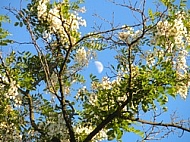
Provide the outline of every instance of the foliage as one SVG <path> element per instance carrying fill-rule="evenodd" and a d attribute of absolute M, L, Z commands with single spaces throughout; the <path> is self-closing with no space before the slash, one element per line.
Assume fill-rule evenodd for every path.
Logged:
<path fill-rule="evenodd" d="M 131 25 L 124 25 L 107 30 L 94 31 L 89 33 L 80 33 L 80 27 L 86 27 L 86 21 L 79 15 L 85 12 L 85 8 L 80 6 L 83 1 L 70 2 L 67 0 L 60 2 L 45 0 L 32 0 L 25 8 L 18 10 L 7 8 L 12 14 L 16 15 L 17 21 L 13 24 L 22 28 L 26 28 L 29 33 L 32 43 L 32 47 L 36 50 L 36 54 L 30 50 L 21 52 L 14 50 L 4 57 L 1 56 L 0 73 L 0 86 L 1 90 L 0 95 L 0 135 L 0 140 L 5 141 L 66 141 L 77 142 L 100 141 L 104 139 L 122 141 L 123 132 L 131 132 L 137 134 L 144 140 L 148 139 L 147 134 L 137 127 L 141 123 L 162 126 L 169 126 L 181 129 L 190 132 L 190 129 L 176 122 L 172 122 L 169 124 L 152 122 L 148 122 L 141 119 L 140 113 L 146 114 L 152 111 L 156 112 L 159 107 L 165 112 L 167 111 L 167 104 L 169 95 L 175 98 L 179 95 L 184 99 L 187 97 L 190 84 L 189 79 L 189 68 L 187 62 L 188 51 L 190 46 L 190 14 L 186 9 L 186 0 L 181 0 L 179 7 L 174 1 L 162 0 L 156 4 L 161 4 L 166 9 L 163 11 L 145 10 L 144 4 L 141 10 L 126 4 L 122 4 L 111 1 L 112 3 L 126 8 L 141 15 L 141 20 L 139 24 Z M 118 53 L 115 57 L 117 64 L 110 65 L 110 69 L 113 74 L 103 77 L 101 81 L 94 75 L 90 73 L 91 85 L 87 84 L 87 80 L 81 72 L 89 64 L 91 60 L 97 60 L 96 51 L 102 51 L 109 50 L 110 43 Z M 13 41 L 6 39 L 9 33 L 1 27 L 2 22 L 9 19 L 2 15 L 0 18 L 0 46 L 6 46 Z"/>
<path fill-rule="evenodd" d="M 10 40 L 5 38 L 9 35 L 9 32 L 8 31 L 3 29 L 2 26 L 2 22 L 9 22 L 9 18 L 7 16 L 1 15 L 0 16 L 0 45 L 2 46 L 6 46 L 7 44 L 13 42 Z"/>

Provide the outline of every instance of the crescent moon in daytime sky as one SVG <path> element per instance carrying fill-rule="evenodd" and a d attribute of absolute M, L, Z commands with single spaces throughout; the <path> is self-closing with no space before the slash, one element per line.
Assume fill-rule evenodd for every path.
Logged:
<path fill-rule="evenodd" d="M 98 61 L 95 61 L 95 65 L 98 71 L 98 73 L 101 73 L 103 71 L 103 67 L 104 68 L 102 63 Z"/>

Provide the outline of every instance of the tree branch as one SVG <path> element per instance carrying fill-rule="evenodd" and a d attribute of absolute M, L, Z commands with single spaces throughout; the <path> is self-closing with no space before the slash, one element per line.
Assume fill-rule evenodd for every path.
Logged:
<path fill-rule="evenodd" d="M 40 133 L 44 136 L 45 136 L 45 132 L 44 134 L 43 130 L 39 129 L 35 122 L 34 113 L 33 101 L 31 95 L 29 94 L 29 90 L 23 91 L 22 89 L 18 88 L 18 89 L 22 94 L 26 96 L 28 100 L 29 110 L 29 116 L 31 125 L 34 129 L 34 130 L 39 132 Z"/>
<path fill-rule="evenodd" d="M 190 132 L 190 128 L 183 127 L 182 124 L 181 125 L 177 125 L 181 123 L 179 122 L 180 123 L 169 123 L 157 122 L 147 121 L 142 119 L 136 118 L 131 118 L 130 120 L 142 123 L 142 124 L 146 124 L 156 126 L 157 126 L 172 127 L 180 129 L 184 131 Z"/>
<path fill-rule="evenodd" d="M 91 132 L 86 138 L 83 142 L 89 142 L 96 134 L 110 122 L 120 114 L 120 109 L 117 109 L 116 111 L 106 117 L 106 119 L 105 119 Z"/>

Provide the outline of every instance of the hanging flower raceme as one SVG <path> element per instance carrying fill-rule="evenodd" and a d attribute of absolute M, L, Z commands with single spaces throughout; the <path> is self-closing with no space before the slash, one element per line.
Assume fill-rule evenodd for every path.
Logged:
<path fill-rule="evenodd" d="M 61 3 L 55 4 L 51 6 L 53 7 L 49 9 L 48 5 L 50 5 L 50 1 L 48 0 L 40 0 L 37 8 L 38 12 L 37 11 L 38 17 L 38 19 L 43 23 L 45 23 L 49 25 L 48 29 L 49 29 L 48 33 L 52 34 L 56 33 L 59 36 L 61 43 L 68 43 L 73 44 L 77 41 L 75 40 L 80 37 L 80 33 L 78 31 L 80 26 L 86 26 L 86 21 L 80 17 L 78 15 L 77 10 L 73 12 L 72 13 L 69 9 L 69 4 L 65 1 L 64 1 Z M 85 11 L 83 7 L 81 10 L 81 12 L 83 12 Z M 79 11 L 80 13 L 80 10 L 78 10 Z"/>
<path fill-rule="evenodd" d="M 37 8 L 38 12 L 37 11 L 38 17 L 38 19 L 44 20 L 47 18 L 45 18 L 47 15 L 47 5 L 49 2 L 49 0 L 40 0 L 39 3 L 39 4 Z"/>
<path fill-rule="evenodd" d="M 76 51 L 75 60 L 78 64 L 81 64 L 88 65 L 88 62 L 86 50 L 85 50 L 83 46 L 82 48 L 80 48 Z"/>
<path fill-rule="evenodd" d="M 16 107 L 20 107 L 20 106 L 22 103 L 22 97 L 20 93 L 19 92 L 19 86 L 16 81 L 12 81 L 12 79 L 10 83 L 8 80 L 8 78 L 0 75 L 0 79 L 4 84 L 0 84 L 0 88 L 2 92 L 5 91 L 6 91 L 5 83 L 6 84 L 8 85 L 9 83 L 9 85 L 8 89 L 6 93 L 4 93 L 5 97 L 12 100 L 13 102 L 14 100 L 15 106 Z"/>
<path fill-rule="evenodd" d="M 165 55 L 170 55 L 170 57 L 165 57 L 165 60 L 168 60 L 172 61 L 173 67 L 176 71 L 177 77 L 177 81 L 178 79 L 180 83 L 176 83 L 178 84 L 176 86 L 178 91 L 177 92 L 181 97 L 185 99 L 187 95 L 189 86 L 188 77 L 187 79 L 188 69 L 187 61 L 188 54 L 187 47 L 190 46 L 189 38 L 188 34 L 189 32 L 184 23 L 185 16 L 183 12 L 179 11 L 181 12 L 176 13 L 175 16 L 176 19 L 171 22 L 172 21 L 167 20 L 158 22 L 156 27 L 156 31 L 153 36 L 151 41 L 153 45 L 156 45 L 161 47 L 162 48 L 158 51 L 162 51 Z M 152 58 L 159 58 L 155 56 L 157 55 L 156 54 L 152 54 Z"/>
<path fill-rule="evenodd" d="M 130 44 L 138 38 L 142 33 L 142 31 L 140 30 L 133 31 L 135 30 L 131 27 L 122 26 L 124 27 L 124 30 L 123 31 L 119 33 L 119 39 L 123 41 L 128 44 Z M 139 42 L 135 43 L 138 44 L 138 43 Z"/>
<path fill-rule="evenodd" d="M 93 128 L 92 124 L 88 123 L 90 124 L 87 124 L 87 126 L 80 125 L 76 127 L 75 132 L 78 136 L 79 135 L 78 139 L 79 138 L 81 141 L 80 137 L 90 134 L 90 131 L 91 133 L 93 129 L 94 131 L 94 126 Z M 92 142 L 99 142 L 99 141 L 107 139 L 107 134 L 106 133 L 107 131 L 103 129 L 97 134 L 96 135 L 92 140 Z"/>

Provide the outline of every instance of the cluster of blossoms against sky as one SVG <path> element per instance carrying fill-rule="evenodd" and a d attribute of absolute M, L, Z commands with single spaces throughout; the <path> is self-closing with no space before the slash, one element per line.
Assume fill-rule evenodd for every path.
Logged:
<path fill-rule="evenodd" d="M 48 34 L 55 33 L 59 34 L 61 42 L 66 43 L 64 42 L 69 42 L 69 37 L 67 36 L 70 36 L 72 44 L 76 43 L 76 39 L 78 32 L 80 26 L 86 26 L 86 21 L 80 17 L 79 18 L 78 14 L 76 10 L 71 13 L 70 11 L 66 11 L 70 13 L 63 14 L 65 13 L 62 11 L 62 4 L 64 5 L 64 0 L 63 3 L 61 4 L 56 5 L 55 4 L 53 8 L 49 10 L 47 6 L 50 2 L 49 0 L 40 0 L 39 3 L 37 10 L 38 10 L 38 19 L 42 21 L 43 22 L 48 22 L 50 26 L 49 25 L 49 29 Z M 85 10 L 86 9 L 82 8 L 78 11 L 82 12 L 85 12 Z M 79 34 L 78 36 L 80 36 Z"/>
<path fill-rule="evenodd" d="M 55 33 L 58 34 L 62 43 L 67 43 L 67 44 L 64 45 L 67 46 L 68 42 L 70 44 L 74 45 L 76 42 L 78 37 L 80 37 L 80 32 L 78 31 L 80 27 L 81 26 L 87 27 L 86 26 L 86 22 L 83 18 L 78 15 L 78 12 L 83 13 L 86 11 L 84 6 L 81 8 L 71 12 L 69 10 L 68 13 L 64 15 L 62 10 L 62 6 L 65 4 L 67 4 L 64 0 L 62 4 L 54 5 L 55 6 L 51 9 L 49 11 L 47 5 L 48 5 L 50 1 L 48 0 L 41 0 L 40 2 L 39 0 L 38 11 L 38 19 L 43 22 L 47 21 L 49 24 L 49 31 L 44 32 L 49 36 L 45 36 L 48 37 Z M 84 47 L 80 47 L 82 48 L 77 49 L 75 57 L 75 61 L 81 65 L 88 65 L 88 53 L 86 53 L 86 51 Z"/>
<path fill-rule="evenodd" d="M 85 12 L 85 8 L 83 7 L 80 9 L 75 10 L 77 11 L 69 11 L 66 15 L 60 14 L 62 13 L 61 8 L 62 4 L 63 4 L 63 6 L 65 1 L 61 4 L 56 5 L 55 4 L 53 8 L 48 10 L 48 6 L 47 5 L 51 2 L 48 0 L 40 0 L 39 3 L 37 10 L 38 10 L 38 19 L 42 22 L 46 22 L 46 20 L 49 24 L 49 30 L 44 33 L 49 35 L 45 37 L 51 38 L 51 34 L 55 34 L 54 33 L 58 34 L 60 39 L 62 43 L 68 43 L 73 45 L 76 43 L 77 39 L 80 35 L 79 30 L 80 26 L 86 26 L 86 21 L 79 16 L 77 12 L 81 12 L 81 13 Z M 76 54 L 74 55 L 75 59 L 74 57 L 75 62 L 82 66 L 84 66 L 88 65 L 89 59 L 91 59 L 91 50 L 88 50 L 83 47 L 79 47 L 81 48 L 76 49 Z M 91 127 L 93 126 L 85 127 L 82 125 L 78 125 L 80 126 L 76 126 L 75 131 L 78 135 L 87 134 L 88 134 L 95 128 Z M 61 129 L 63 125 L 60 125 L 48 123 L 48 127 L 45 128 L 50 129 L 51 134 L 59 134 L 60 131 L 57 130 Z M 105 138 L 106 132 L 102 131 L 92 139 L 98 139 Z"/>
<path fill-rule="evenodd" d="M 187 62 L 188 52 L 186 48 L 188 46 L 190 46 L 190 36 L 183 22 L 183 21 L 185 18 L 184 14 L 183 12 L 180 12 L 176 13 L 176 18 L 174 21 L 174 23 L 170 23 L 169 21 L 160 21 L 157 26 L 157 31 L 154 38 L 155 40 L 155 44 L 165 48 L 167 52 L 173 54 L 174 59 L 173 61 L 173 65 L 174 69 L 176 69 L 178 77 L 179 80 L 183 80 L 184 78 L 188 76 L 188 67 Z M 184 82 L 178 86 L 177 87 L 178 92 L 181 96 L 181 97 L 185 99 L 186 98 L 188 93 L 188 88 L 190 87 L 190 83 L 188 80 L 185 84 Z M 163 35 L 166 39 L 173 39 L 173 41 L 168 40 L 167 42 L 162 40 Z"/>
<path fill-rule="evenodd" d="M 188 55 L 187 46 L 190 46 L 190 36 L 188 31 L 183 22 L 185 18 L 185 16 L 183 12 L 179 12 L 174 16 L 177 16 L 175 20 L 171 22 L 166 20 L 164 21 L 159 21 L 157 24 L 156 29 L 154 32 L 153 36 L 150 37 L 152 46 L 157 46 L 157 48 L 152 51 L 146 51 L 146 63 L 150 68 L 155 65 L 158 60 L 158 58 L 164 58 L 165 60 L 170 62 L 172 60 L 173 67 L 177 72 L 178 79 L 181 80 L 187 78 L 188 74 L 188 70 L 187 59 Z M 119 33 L 119 38 L 127 43 L 130 43 L 132 39 L 133 40 L 138 37 L 141 33 L 138 29 L 136 32 L 133 28 L 127 28 L 127 32 L 123 32 Z M 185 99 L 186 98 L 188 93 L 188 89 L 190 85 L 189 81 L 185 82 L 181 82 L 180 85 L 177 85 L 178 95 L 179 93 L 181 97 Z M 171 53 L 171 56 L 167 56 L 166 53 Z"/>

